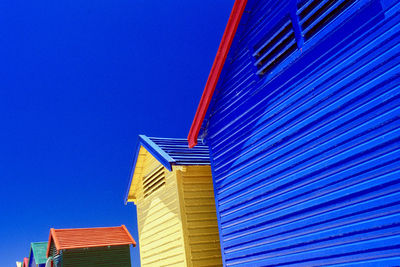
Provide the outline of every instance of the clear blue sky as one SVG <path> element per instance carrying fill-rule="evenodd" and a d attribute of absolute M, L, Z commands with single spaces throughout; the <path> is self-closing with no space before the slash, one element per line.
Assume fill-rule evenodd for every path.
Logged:
<path fill-rule="evenodd" d="M 134 205 L 124 206 L 123 199 L 127 185 L 129 172 L 138 134 L 143 133 L 151 136 L 186 137 L 234 0 L 171 1 L 133 0 L 105 1 L 62 0 L 34 1 L 7 0 L 0 2 L 0 117 L 1 128 L 0 179 L 0 267 L 15 266 L 15 261 L 28 255 L 30 242 L 47 240 L 50 227 L 61 228 L 112 226 L 125 224 L 137 239 Z"/>

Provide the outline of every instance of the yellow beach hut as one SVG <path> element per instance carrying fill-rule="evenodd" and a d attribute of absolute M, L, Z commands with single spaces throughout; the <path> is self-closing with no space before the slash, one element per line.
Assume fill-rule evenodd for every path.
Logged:
<path fill-rule="evenodd" d="M 136 203 L 138 225 L 140 254 L 142 266 L 222 266 L 219 236 L 208 148 L 204 145 L 197 146 L 193 149 L 189 149 L 187 139 L 156 138 L 139 135 L 139 142 L 134 160 L 130 177 L 130 183 L 125 201 Z"/>

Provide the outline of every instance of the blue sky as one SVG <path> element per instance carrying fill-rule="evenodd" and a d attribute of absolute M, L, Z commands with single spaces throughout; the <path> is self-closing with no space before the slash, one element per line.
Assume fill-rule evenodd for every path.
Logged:
<path fill-rule="evenodd" d="M 0 190 L 0 266 L 15 266 L 15 261 L 28 255 L 30 242 L 47 240 L 50 227 L 61 228 L 113 226 L 125 224 L 137 240 L 134 206 L 123 204 L 129 172 L 138 134 L 168 137 L 186 137 L 233 4 L 234 0 L 172 1 L 130 0 L 108 1 L 103 0 L 91 1 L 72 0 L 66 1 L 32 1 L 8 0 L 0 2 L 0 42 L 1 52 L 0 75 L 1 80 L 0 99 L 1 132 L 0 175 L 2 184 Z M 138 257 L 134 248 L 134 259 Z"/>

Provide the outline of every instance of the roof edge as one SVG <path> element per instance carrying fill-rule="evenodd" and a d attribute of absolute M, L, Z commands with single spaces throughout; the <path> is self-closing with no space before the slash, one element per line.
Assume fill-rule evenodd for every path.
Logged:
<path fill-rule="evenodd" d="M 49 258 L 50 251 L 51 237 L 51 231 L 50 231 L 48 243 L 47 248 L 46 254 L 46 258 Z"/>
<path fill-rule="evenodd" d="M 169 171 L 172 171 L 172 164 L 176 161 L 170 156 L 155 143 L 148 137 L 144 135 L 139 135 L 140 144 L 158 160 L 159 160 L 161 164 L 165 166 Z"/>
<path fill-rule="evenodd" d="M 87 248 L 93 248 L 106 247 L 110 246 L 109 244 L 105 243 L 104 244 L 90 245 L 78 245 L 74 246 L 62 247 L 62 250 L 78 249 Z M 132 244 L 130 240 L 129 242 L 121 242 L 112 244 L 111 246 L 117 246 L 130 245 Z"/>
<path fill-rule="evenodd" d="M 34 243 L 31 243 L 31 247 L 29 252 L 28 263 L 28 267 L 30 265 L 31 261 L 31 257 L 34 257 L 33 253 L 33 249 L 32 244 Z"/>
<path fill-rule="evenodd" d="M 46 256 L 48 259 L 50 255 L 50 253 L 51 240 L 53 240 L 55 244 L 56 250 L 58 251 L 61 249 L 68 249 L 81 248 L 110 246 L 107 244 L 88 245 L 65 247 L 61 247 L 57 239 L 56 238 L 55 229 L 51 227 Z M 128 242 L 121 242 L 113 244 L 113 246 L 120 245 L 128 245 L 133 244 L 131 245 L 136 246 L 136 242 L 133 238 L 132 236 L 127 229 L 125 225 L 120 225 L 122 226 L 104 227 L 80 228 L 75 228 L 57 229 L 57 231 L 61 231 L 65 230 L 70 231 L 68 230 L 97 229 L 101 229 L 118 228 L 122 228 L 127 235 L 130 241 Z"/>
<path fill-rule="evenodd" d="M 47 248 L 46 257 L 49 258 L 50 253 L 51 241 L 53 240 L 57 251 L 58 249 L 59 251 L 60 246 L 57 239 L 56 238 L 55 233 L 55 229 L 53 228 L 51 228 L 50 231 L 48 244 Z"/>
<path fill-rule="evenodd" d="M 128 179 L 128 185 L 124 200 L 124 203 L 126 206 L 129 201 L 129 195 L 130 189 L 132 185 L 132 181 L 136 165 L 140 149 L 140 140 L 139 143 L 137 145 L 136 150 L 133 161 L 131 166 L 130 175 Z"/>
<path fill-rule="evenodd" d="M 204 90 L 201 98 L 194 118 L 188 135 L 188 139 L 189 147 L 192 148 L 197 145 L 197 138 L 199 134 L 202 124 L 204 120 L 215 89 L 217 84 L 225 62 L 235 35 L 243 13 L 247 3 L 247 0 L 236 0 L 234 4 L 226 27 L 222 38 L 215 58 L 212 67 Z"/>
<path fill-rule="evenodd" d="M 132 243 L 133 246 L 136 247 L 136 242 L 128 230 L 125 225 L 121 225 L 122 229 L 123 228 L 130 239 Z"/>
<path fill-rule="evenodd" d="M 47 241 L 41 241 L 39 242 L 31 242 L 31 246 L 33 244 L 35 244 L 47 243 Z"/>
<path fill-rule="evenodd" d="M 176 161 L 165 152 L 156 144 L 148 137 L 144 135 L 139 135 L 138 142 L 136 149 L 136 153 L 135 153 L 133 162 L 131 168 L 128 186 L 125 196 L 124 201 L 124 202 L 126 206 L 129 201 L 129 192 L 132 185 L 132 181 L 137 161 L 140 149 L 141 145 L 142 146 L 149 152 L 165 167 L 170 171 L 172 171 L 172 165 Z"/>

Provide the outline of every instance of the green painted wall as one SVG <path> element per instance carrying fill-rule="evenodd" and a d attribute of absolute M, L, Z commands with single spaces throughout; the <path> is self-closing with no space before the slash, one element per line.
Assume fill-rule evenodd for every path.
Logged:
<path fill-rule="evenodd" d="M 124 246 L 118 246 L 95 248 L 80 249 L 76 249 L 64 250 L 62 254 L 62 263 L 63 261 L 62 267 L 103 267 L 131 267 L 130 252 L 130 247 L 126 245 Z"/>

